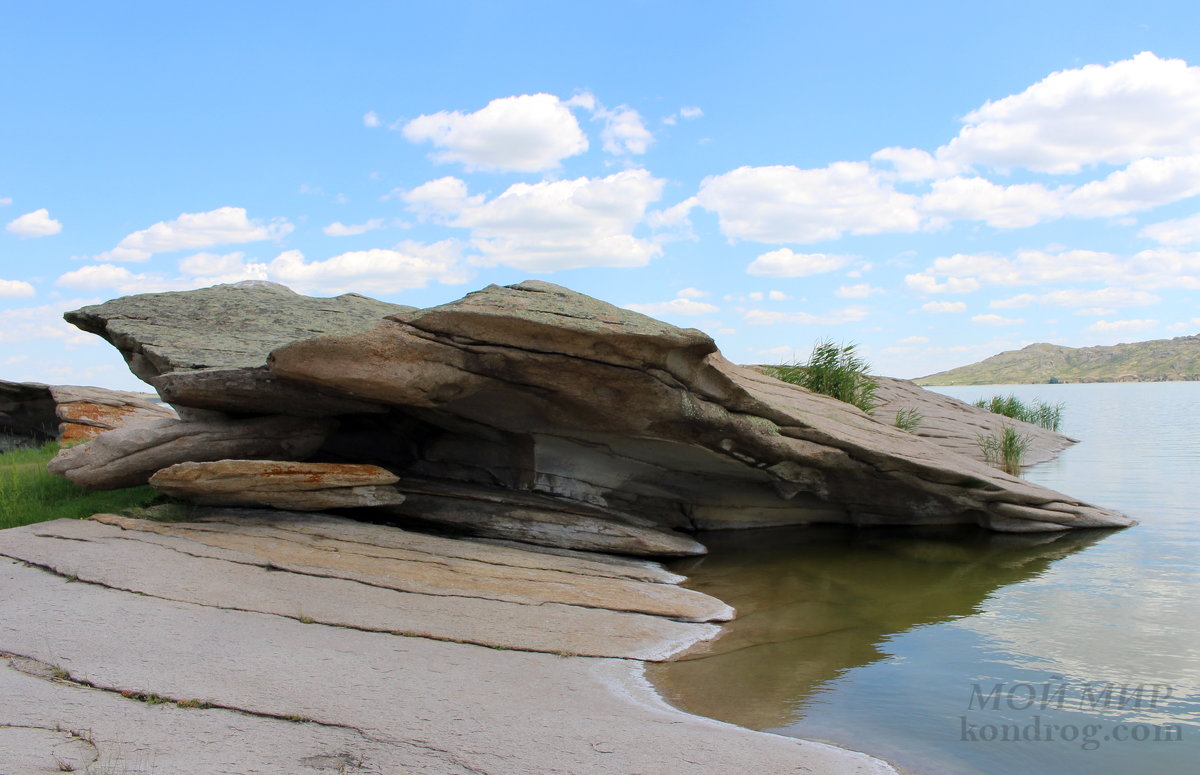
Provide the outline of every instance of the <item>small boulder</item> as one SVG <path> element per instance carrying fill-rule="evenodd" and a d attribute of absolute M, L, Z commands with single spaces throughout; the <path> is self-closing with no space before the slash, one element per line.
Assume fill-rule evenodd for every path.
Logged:
<path fill-rule="evenodd" d="M 162 469 L 150 477 L 149 484 L 165 494 L 204 505 L 264 507 L 301 511 L 318 511 L 324 509 L 387 506 L 402 504 L 406 498 L 392 486 L 399 478 L 379 466 L 360 464 L 309 463 L 258 460 L 240 460 L 228 459 L 212 462 L 184 462 Z"/>

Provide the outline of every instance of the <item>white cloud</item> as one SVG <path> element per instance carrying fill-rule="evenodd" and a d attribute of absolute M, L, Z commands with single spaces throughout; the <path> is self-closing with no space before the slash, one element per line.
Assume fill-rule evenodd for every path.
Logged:
<path fill-rule="evenodd" d="M 883 289 L 874 287 L 866 283 L 861 283 L 852 285 L 843 285 L 834 291 L 835 295 L 842 298 L 867 298 L 873 295 L 884 293 Z"/>
<path fill-rule="evenodd" d="M 677 297 L 691 299 L 708 297 L 712 293 L 692 287 L 688 287 L 677 292 Z"/>
<path fill-rule="evenodd" d="M 1017 228 L 1030 226 L 1047 219 L 1060 217 L 1065 209 L 1061 192 L 1050 190 L 1040 184 L 998 185 L 980 177 L 955 177 L 933 181 L 930 192 L 921 199 L 921 208 L 930 214 L 947 219 L 981 220 L 999 228 Z"/>
<path fill-rule="evenodd" d="M 767 299 L 774 301 L 781 301 L 786 300 L 790 297 L 781 291 L 777 290 L 770 290 L 767 294 Z"/>
<path fill-rule="evenodd" d="M 1171 332 L 1187 332 L 1200 333 L 1200 316 L 1187 321 L 1173 324 L 1167 327 Z"/>
<path fill-rule="evenodd" d="M 1100 307 L 1092 307 L 1080 309 L 1075 311 L 1074 314 L 1082 316 L 1105 316 L 1117 314 L 1117 310 Z"/>
<path fill-rule="evenodd" d="M 893 171 L 888 175 L 902 181 L 918 181 L 951 176 L 959 171 L 957 165 L 938 160 L 928 152 L 920 149 L 897 147 L 888 147 L 874 153 L 871 157 L 872 161 L 891 163 Z"/>
<path fill-rule="evenodd" d="M 0 197 L 0 207 L 4 207 L 12 204 L 12 197 Z"/>
<path fill-rule="evenodd" d="M 529 271 L 543 272 L 591 266 L 643 266 L 663 251 L 656 242 L 633 236 L 633 230 L 643 221 L 648 204 L 659 199 L 664 182 L 644 170 L 627 170 L 605 177 L 515 184 L 492 200 L 466 196 L 466 185 L 452 178 L 434 181 L 410 192 L 405 198 L 415 210 L 439 213 L 443 221 L 453 226 L 470 229 L 472 245 L 481 253 L 470 261 L 485 266 L 501 264 Z"/>
<path fill-rule="evenodd" d="M 35 291 L 34 286 L 25 281 L 9 280 L 0 279 L 0 298 L 25 298 L 35 296 Z"/>
<path fill-rule="evenodd" d="M 484 170 L 534 172 L 554 169 L 565 158 L 587 151 L 588 141 L 568 106 L 553 95 L 541 93 L 494 99 L 477 112 L 464 114 L 457 111 L 422 115 L 403 126 L 403 135 L 411 142 L 431 142 L 438 150 L 433 155 L 434 161 L 463 163 L 469 170 Z"/>
<path fill-rule="evenodd" d="M 1066 198 L 1065 203 L 1069 214 L 1079 217 L 1112 217 L 1149 209 L 1200 194 L 1200 154 L 1162 159 L 1150 158 L 1138 160 L 1100 180 L 1089 182 L 1072 191 Z"/>
<path fill-rule="evenodd" d="M 373 128 L 380 127 L 382 123 L 379 117 L 375 111 L 371 110 L 364 114 L 362 119 L 364 127 Z"/>
<path fill-rule="evenodd" d="M 748 274 L 776 277 L 800 277 L 832 271 L 842 267 L 852 260 L 852 256 L 821 253 L 796 253 L 789 248 L 782 248 L 758 256 L 747 268 Z"/>
<path fill-rule="evenodd" d="M 1139 232 L 1139 236 L 1147 237 L 1165 245 L 1187 245 L 1200 242 L 1200 213 L 1183 219 L 1170 220 L 1148 225 Z"/>
<path fill-rule="evenodd" d="M 469 196 L 467 184 L 459 178 L 448 176 L 427 182 L 401 195 L 409 208 L 423 218 L 442 219 L 458 214 L 469 207 L 480 206 L 486 198 L 482 195 Z"/>
<path fill-rule="evenodd" d="M 950 313 L 957 313 L 966 311 L 968 305 L 964 302 L 960 302 L 937 301 L 935 302 L 928 302 L 922 305 L 921 309 L 926 312 L 935 314 Z"/>
<path fill-rule="evenodd" d="M 654 139 L 652 133 L 647 129 L 641 116 L 636 110 L 623 105 L 613 109 L 599 109 L 596 115 L 604 120 L 605 126 L 601 133 L 602 147 L 608 153 L 616 155 L 644 154 Z"/>
<path fill-rule="evenodd" d="M 335 294 L 367 291 L 374 295 L 387 294 L 414 288 L 421 288 L 434 281 L 447 284 L 465 283 L 470 277 L 459 264 L 461 246 L 452 239 L 428 245 L 410 242 L 402 243 L 395 249 L 376 249 L 347 252 L 322 261 L 306 261 L 302 253 L 296 250 L 285 251 L 267 265 L 269 279 L 289 286 L 301 293 Z"/>
<path fill-rule="evenodd" d="M 921 227 L 917 196 L 898 192 L 867 164 L 859 162 L 837 162 L 821 169 L 802 169 L 792 166 L 742 167 L 704 180 L 696 198 L 701 207 L 717 213 L 721 231 L 729 238 L 771 243 L 792 242 L 805 243 L 840 238 L 844 233 L 863 234 L 911 232 Z"/>
<path fill-rule="evenodd" d="M 382 228 L 384 223 L 384 218 L 375 218 L 360 224 L 345 225 L 340 222 L 336 221 L 323 228 L 325 235 L 337 237 L 360 235 L 369 231 L 376 230 Z"/>
<path fill-rule="evenodd" d="M 282 238 L 295 228 L 284 219 L 275 219 L 268 223 L 248 219 L 244 208 L 222 207 L 211 211 L 198 213 L 185 213 L 171 221 L 160 222 L 124 237 L 114 249 L 96 257 L 99 261 L 146 261 L 155 253 L 200 249 L 217 245 L 250 242 Z"/>
<path fill-rule="evenodd" d="M 1024 322 L 1024 319 L 1014 318 L 1006 318 L 1000 315 L 994 314 L 984 314 L 976 315 L 971 318 L 971 322 L 978 325 L 993 326 L 1007 326 L 1020 324 Z"/>
<path fill-rule="evenodd" d="M 1158 324 L 1158 320 L 1141 319 L 1112 321 L 1100 320 L 1090 326 L 1085 330 L 1097 333 L 1114 333 L 1143 332 L 1153 328 Z"/>
<path fill-rule="evenodd" d="M 100 298 L 61 300 L 41 306 L 24 308 L 10 308 L 0 310 L 0 343 L 25 343 L 36 340 L 54 340 L 69 346 L 102 344 L 102 339 L 77 329 L 63 320 L 62 316 L 65 311 L 101 302 Z"/>
<path fill-rule="evenodd" d="M 670 301 L 644 304 L 626 304 L 625 308 L 651 316 L 692 316 L 719 312 L 719 307 L 708 303 L 696 301 L 688 298 L 681 297 Z"/>
<path fill-rule="evenodd" d="M 1063 289 L 1042 294 L 1036 298 L 1040 303 L 1060 306 L 1077 307 L 1104 305 L 1117 307 L 1128 306 L 1147 306 L 1159 303 L 1161 298 L 1145 291 L 1116 287 L 1095 290 Z"/>
<path fill-rule="evenodd" d="M 6 230 L 10 233 L 24 239 L 55 235 L 62 231 L 62 226 L 60 222 L 50 217 L 48 209 L 42 208 L 18 217 L 7 224 Z"/>
<path fill-rule="evenodd" d="M 989 303 L 989 307 L 995 309 L 1003 309 L 1022 308 L 1027 307 L 1037 301 L 1039 297 L 1034 294 L 1021 294 L 1007 299 L 994 300 Z"/>
<path fill-rule="evenodd" d="M 1108 65 L 1092 65 L 1053 73 L 1022 92 L 987 104 L 965 116 L 961 133 L 937 153 L 939 159 L 966 167 L 981 165 L 999 169 L 1023 168 L 1055 174 L 1076 173 L 1086 166 L 1102 163 L 1118 165 L 1148 157 L 1166 157 L 1200 153 L 1200 69 L 1177 59 L 1163 60 L 1146 51 L 1134 57 Z"/>
<path fill-rule="evenodd" d="M 869 311 L 863 307 L 847 307 L 825 315 L 815 315 L 805 312 L 786 312 L 755 310 L 750 310 L 744 313 L 744 318 L 750 325 L 764 325 L 780 323 L 786 323 L 806 325 L 835 325 L 862 320 L 869 315 Z"/>
<path fill-rule="evenodd" d="M 695 119 L 703 116 L 703 111 L 701 108 L 694 106 L 684 106 L 679 111 L 680 118 L 689 119 Z"/>
<path fill-rule="evenodd" d="M 927 272 L 908 275 L 904 278 L 906 285 L 916 291 L 929 294 L 936 293 L 971 293 L 983 286 L 976 278 L 964 278 L 952 277 L 940 283 Z"/>

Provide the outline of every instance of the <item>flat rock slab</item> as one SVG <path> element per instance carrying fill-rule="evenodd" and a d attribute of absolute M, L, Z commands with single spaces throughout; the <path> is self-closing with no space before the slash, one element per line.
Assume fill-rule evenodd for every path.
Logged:
<path fill-rule="evenodd" d="M 66 745 L 85 764 L 88 757 L 129 775 L 174 772 L 208 775 L 258 772 L 421 773 L 425 775 L 595 775 L 617 773 L 700 775 L 731 772 L 881 775 L 895 772 L 877 759 L 827 746 L 764 734 L 684 714 L 661 703 L 643 680 L 641 661 L 568 657 L 455 643 L 304 622 L 291 617 L 164 599 L 64 577 L 13 561 L 0 561 L 0 689 L 0 738 L 19 746 L 0 753 L 6 774 L 37 772 L 57 747 Z M 56 545 L 64 562 L 90 541 L 43 539 Z M 181 565 L 179 577 L 202 586 L 210 580 Z M 7 530 L 0 537 L 0 549 L 12 543 Z M 443 598 L 448 612 L 458 602 Z"/>
<path fill-rule="evenodd" d="M 383 468 L 374 465 L 226 459 L 218 461 L 179 463 L 160 470 L 149 478 L 150 485 L 167 495 L 196 503 L 210 505 L 259 506 L 302 511 L 319 511 L 323 509 L 388 506 L 403 504 L 405 496 L 392 486 L 400 478 Z"/>

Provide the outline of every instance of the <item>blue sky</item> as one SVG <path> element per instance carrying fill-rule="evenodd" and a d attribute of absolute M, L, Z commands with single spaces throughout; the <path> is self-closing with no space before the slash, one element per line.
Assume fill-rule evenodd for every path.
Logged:
<path fill-rule="evenodd" d="M 318 297 L 351 291 L 420 307 L 442 303 L 488 284 L 542 278 L 712 335 L 732 361 L 767 363 L 805 354 L 819 338 L 858 342 L 877 373 L 913 378 L 1039 341 L 1086 346 L 1200 333 L 1200 6 L 1194 3 L 804 3 L 618 2 L 269 3 L 5 3 L 0 45 L 0 379 L 140 388 L 113 348 L 60 322 L 62 311 L 132 293 L 192 288 L 247 279 L 270 279 Z"/>

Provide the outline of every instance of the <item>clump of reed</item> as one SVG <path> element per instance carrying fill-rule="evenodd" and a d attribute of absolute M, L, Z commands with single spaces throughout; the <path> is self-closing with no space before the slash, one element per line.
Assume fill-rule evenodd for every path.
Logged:
<path fill-rule="evenodd" d="M 1007 396 L 995 395 L 988 399 L 979 399 L 974 405 L 998 414 L 1034 424 L 1052 431 L 1059 431 L 1065 406 L 1063 403 L 1051 404 L 1036 399 L 1027 404 L 1023 402 L 1013 394 Z"/>
<path fill-rule="evenodd" d="M 987 463 L 1012 475 L 1020 475 L 1023 457 L 1030 443 L 1030 438 L 1018 432 L 1010 425 L 1005 424 L 999 433 L 981 434 L 977 437 L 977 442 Z"/>
<path fill-rule="evenodd" d="M 857 345 L 853 343 L 839 344 L 826 340 L 816 343 L 808 360 L 804 363 L 792 362 L 764 368 L 765 373 L 776 378 L 837 399 L 855 406 L 869 414 L 873 413 L 876 406 L 877 381 L 869 375 L 869 364 L 856 353 Z"/>

